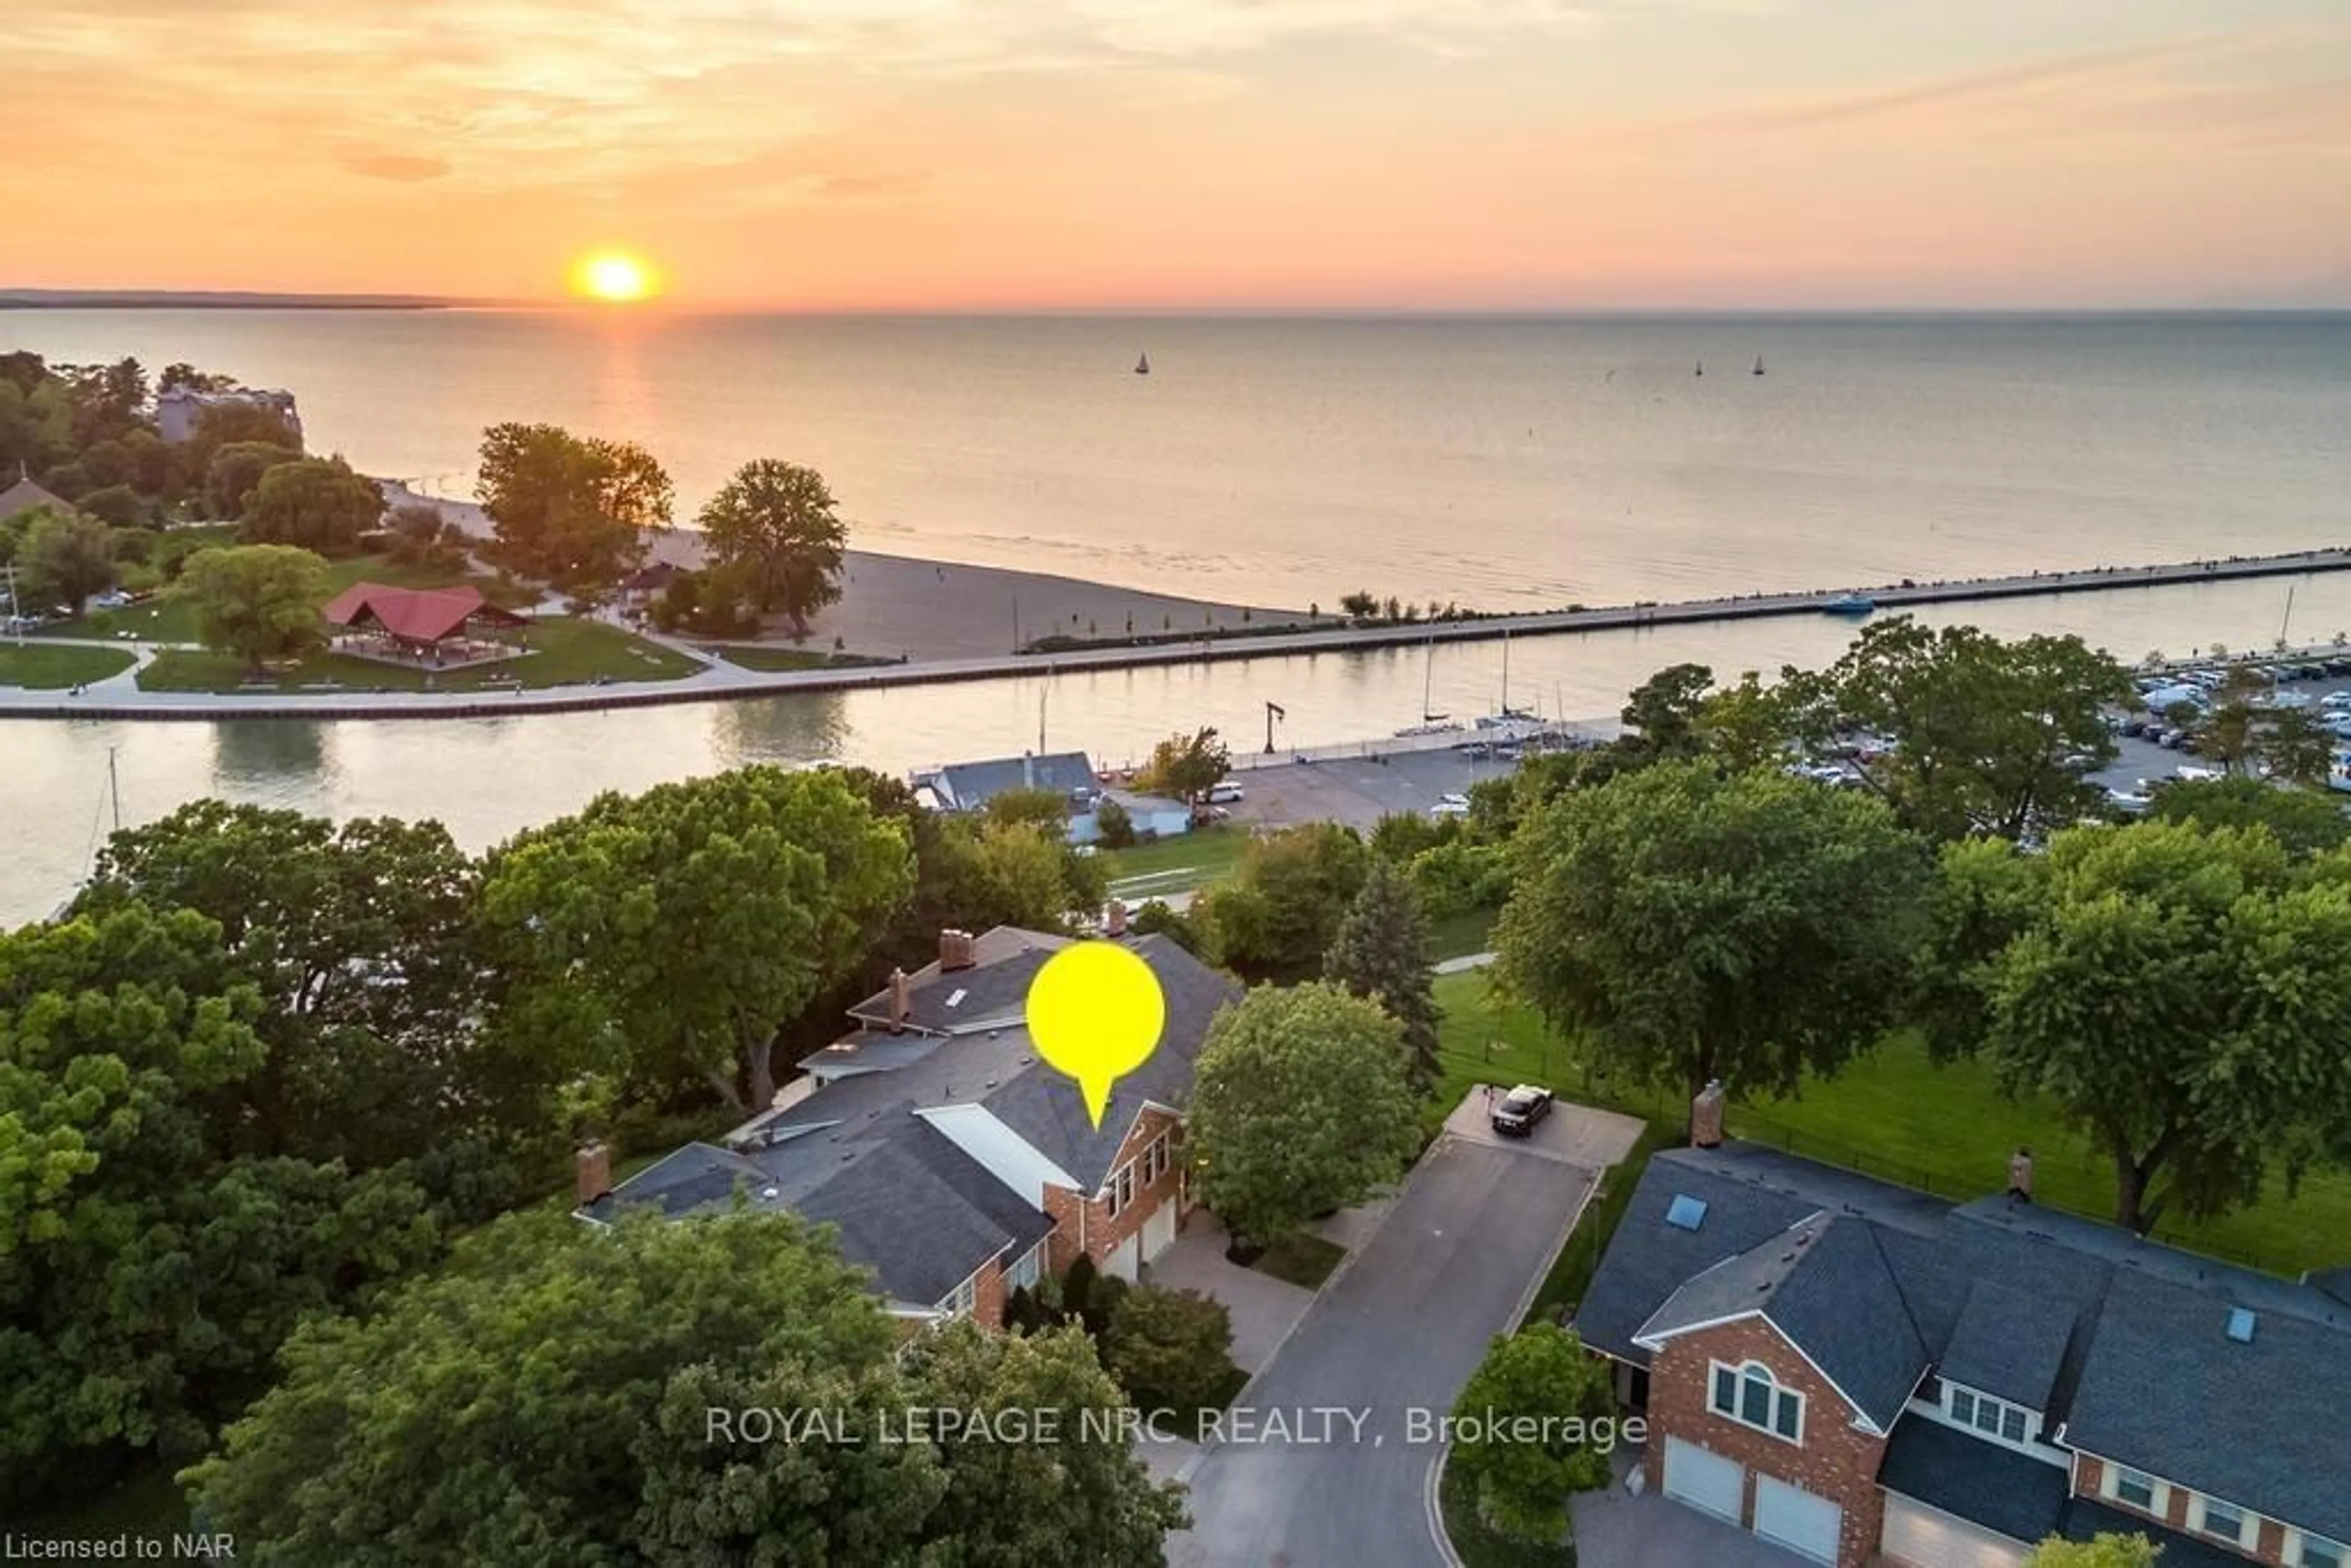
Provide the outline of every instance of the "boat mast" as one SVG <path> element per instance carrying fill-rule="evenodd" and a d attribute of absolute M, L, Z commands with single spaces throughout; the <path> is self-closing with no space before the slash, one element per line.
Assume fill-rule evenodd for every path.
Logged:
<path fill-rule="evenodd" d="M 2294 603 L 2295 585 L 2290 583 L 2288 589 L 2279 637 L 2282 649 L 2286 644 Z"/>
<path fill-rule="evenodd" d="M 109 789 L 112 825 L 114 831 L 120 832 L 122 825 L 117 762 L 117 747 L 110 745 L 108 758 Z"/>

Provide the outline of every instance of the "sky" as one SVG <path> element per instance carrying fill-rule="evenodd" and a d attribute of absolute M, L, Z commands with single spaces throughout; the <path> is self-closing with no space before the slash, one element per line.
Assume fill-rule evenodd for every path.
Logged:
<path fill-rule="evenodd" d="M 16 240 L 0 257 L 0 287 L 185 288 L 556 298 L 581 254 L 615 246 L 647 258 L 676 307 L 837 309 L 1959 308 L 2351 305 L 2351 5 L 2343 0 L 25 0 L 0 5 L 0 58 L 16 135 L 0 184 Z"/>

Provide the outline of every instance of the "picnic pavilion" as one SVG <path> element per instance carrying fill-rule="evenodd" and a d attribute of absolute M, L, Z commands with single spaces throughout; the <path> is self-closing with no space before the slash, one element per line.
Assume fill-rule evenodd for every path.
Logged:
<path fill-rule="evenodd" d="M 508 634 L 529 624 L 529 618 L 490 602 L 473 586 L 415 590 L 361 581 L 328 601 L 319 613 L 329 625 L 334 651 L 380 662 L 433 669 L 458 669 L 514 657 L 525 650 Z"/>

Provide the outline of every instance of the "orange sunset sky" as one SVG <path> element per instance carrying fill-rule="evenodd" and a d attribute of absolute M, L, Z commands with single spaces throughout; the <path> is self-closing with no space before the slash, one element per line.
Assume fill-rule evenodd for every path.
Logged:
<path fill-rule="evenodd" d="M 7 0 L 0 22 L 15 151 L 0 170 L 11 232 L 0 287 L 226 288 L 557 298 L 581 254 L 613 246 L 649 258 L 678 305 L 889 308 L 1285 306 L 1466 308 L 2351 304 L 2351 4 L 2344 0 Z"/>

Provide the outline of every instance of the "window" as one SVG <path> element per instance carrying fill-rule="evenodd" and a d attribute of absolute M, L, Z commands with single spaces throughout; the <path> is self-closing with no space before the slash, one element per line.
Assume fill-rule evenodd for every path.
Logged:
<path fill-rule="evenodd" d="M 2298 1568 L 2346 1568 L 2346 1562 L 2351 1562 L 2351 1555 L 2342 1544 L 2305 1535 L 2301 1542 Z"/>
<path fill-rule="evenodd" d="M 1949 1413 L 1955 1422 L 2010 1444 L 2022 1445 L 2034 1429 L 2030 1413 L 2021 1407 L 1984 1396 L 1956 1385 L 1946 1385 Z"/>
<path fill-rule="evenodd" d="M 1734 1369 L 1719 1364 L 1713 1367 L 1711 1406 L 1715 1413 L 1794 1442 L 1801 1443 L 1803 1396 L 1779 1385 L 1769 1368 L 1754 1362 Z"/>
<path fill-rule="evenodd" d="M 1157 1181 L 1170 1168 L 1170 1158 L 1167 1135 L 1164 1134 L 1146 1147 L 1143 1159 L 1143 1185 L 1147 1186 Z"/>
<path fill-rule="evenodd" d="M 1018 1260 L 1008 1278 L 1008 1288 L 1035 1287 L 1040 1276 L 1042 1242 Z"/>
<path fill-rule="evenodd" d="M 2116 1500 L 2146 1511 L 2155 1511 L 2155 1483 L 2152 1478 L 2137 1471 L 2118 1469 L 2113 1475 L 2113 1496 Z"/>
<path fill-rule="evenodd" d="M 2242 1511 L 2231 1505 L 2210 1498 L 2201 1500 L 2199 1529 L 2205 1533 L 2233 1543 L 2241 1542 L 2244 1531 L 2245 1516 Z"/>
<path fill-rule="evenodd" d="M 1708 1209 L 1707 1202 L 1687 1195 L 1677 1193 L 1671 1200 L 1667 1216 L 1667 1222 L 1669 1226 L 1689 1231 L 1697 1231 L 1701 1228 Z"/>
<path fill-rule="evenodd" d="M 1112 1218 L 1115 1218 L 1133 1203 L 1135 1187 L 1135 1171 L 1131 1162 L 1119 1169 L 1111 1180 L 1108 1212 Z"/>
<path fill-rule="evenodd" d="M 977 1297 L 977 1275 L 965 1280 L 952 1293 L 938 1303 L 938 1311 L 953 1317 L 968 1317 L 976 1306 Z"/>

